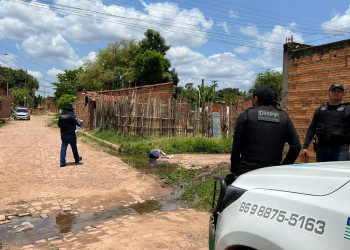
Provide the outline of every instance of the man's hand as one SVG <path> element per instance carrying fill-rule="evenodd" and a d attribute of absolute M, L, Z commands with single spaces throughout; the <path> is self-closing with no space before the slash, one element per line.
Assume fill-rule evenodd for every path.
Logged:
<path fill-rule="evenodd" d="M 302 151 L 302 155 L 306 160 L 309 156 L 308 149 L 303 149 Z"/>

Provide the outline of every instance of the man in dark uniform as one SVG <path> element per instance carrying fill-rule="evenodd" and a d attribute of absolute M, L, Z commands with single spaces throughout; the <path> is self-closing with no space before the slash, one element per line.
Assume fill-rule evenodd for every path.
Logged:
<path fill-rule="evenodd" d="M 71 146 L 74 157 L 76 165 L 77 164 L 82 160 L 82 157 L 78 155 L 77 144 L 77 139 L 75 129 L 76 131 L 76 126 L 80 127 L 82 125 L 82 121 L 79 120 L 75 115 L 73 106 L 70 104 L 66 104 L 63 109 L 61 113 L 59 118 L 58 125 L 60 127 L 62 144 L 61 148 L 60 159 L 60 167 L 65 167 L 66 165 L 66 153 L 68 145 L 69 143 Z"/>
<path fill-rule="evenodd" d="M 236 125 L 234 134 L 232 151 L 231 156 L 231 175 L 227 178 L 233 179 L 234 175 L 238 176 L 252 170 L 265 167 L 283 164 L 293 164 L 298 156 L 301 149 L 301 145 L 293 123 L 286 112 L 275 108 L 277 103 L 276 97 L 277 93 L 267 86 L 260 86 L 249 92 L 253 92 L 253 107 L 249 108 L 239 116 Z M 289 150 L 284 160 L 282 162 L 282 154 L 284 147 L 286 141 L 290 145 Z"/>
<path fill-rule="evenodd" d="M 308 148 L 316 133 L 316 135 L 318 142 L 315 148 L 316 152 L 316 158 L 317 162 L 338 161 L 349 161 L 349 143 L 348 139 L 349 123 L 349 108 L 348 103 L 342 103 L 344 92 L 344 88 L 342 84 L 338 83 L 333 83 L 329 89 L 329 102 L 322 104 L 322 106 L 316 109 L 313 118 L 307 131 L 303 147 L 303 155 L 306 159 L 309 155 Z"/>

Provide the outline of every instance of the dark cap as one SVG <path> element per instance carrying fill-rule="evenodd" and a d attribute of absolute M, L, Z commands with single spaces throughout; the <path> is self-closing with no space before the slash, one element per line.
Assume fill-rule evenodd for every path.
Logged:
<path fill-rule="evenodd" d="M 330 91 L 334 89 L 335 88 L 339 88 L 344 91 L 344 88 L 342 84 L 338 83 L 334 83 L 330 86 L 329 91 Z"/>
<path fill-rule="evenodd" d="M 65 110 L 69 111 L 73 111 L 74 109 L 72 105 L 73 104 L 67 104 L 62 108 Z"/>
<path fill-rule="evenodd" d="M 277 93 L 270 88 L 269 86 L 265 85 L 261 85 L 254 89 L 250 89 L 249 92 L 249 93 L 253 93 L 253 95 L 258 97 L 258 102 L 261 104 L 272 104 L 275 99 Z"/>

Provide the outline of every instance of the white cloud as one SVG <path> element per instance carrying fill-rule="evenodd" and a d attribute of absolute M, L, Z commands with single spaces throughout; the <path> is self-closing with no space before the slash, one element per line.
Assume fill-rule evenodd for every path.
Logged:
<path fill-rule="evenodd" d="M 46 32 L 50 30 L 65 29 L 64 25 L 60 21 L 61 18 L 58 17 L 56 13 L 50 10 L 48 5 L 33 1 L 29 4 L 28 2 L 21 1 L 15 2 L 3 0 L 0 3 L 0 16 L 4 17 L 0 21 L 0 38 L 9 38 L 19 40 L 27 38 L 36 34 L 40 32 Z"/>
<path fill-rule="evenodd" d="M 38 36 L 37 35 L 30 37 L 23 41 L 22 48 L 30 55 L 34 58 L 39 59 L 44 59 L 50 61 L 58 61 L 62 63 L 66 66 L 70 68 L 79 66 L 79 57 L 71 47 L 67 41 L 59 34 L 55 35 L 47 34 L 43 34 Z"/>
<path fill-rule="evenodd" d="M 186 47 L 180 46 L 182 47 L 174 47 L 170 49 L 167 55 L 170 59 L 174 68 L 181 77 L 180 85 L 184 85 L 189 82 L 193 82 L 196 85 L 200 84 L 202 78 L 204 78 L 207 85 L 210 85 L 212 80 L 217 80 L 220 88 L 228 88 L 226 87 L 246 89 L 249 88 L 251 78 L 254 73 L 250 69 L 250 64 L 237 58 L 236 55 L 228 52 L 214 55 L 206 57 L 200 53 L 193 51 Z"/>
<path fill-rule="evenodd" d="M 250 26 L 242 27 L 240 29 L 241 33 L 249 36 L 256 36 L 258 34 L 258 30 L 256 26 L 254 25 L 248 25 Z"/>
<path fill-rule="evenodd" d="M 226 34 L 230 34 L 229 29 L 228 31 L 228 26 L 226 22 L 219 22 L 217 25 L 220 27 L 222 27 Z"/>
<path fill-rule="evenodd" d="M 195 8 L 190 10 L 184 9 L 180 9 L 177 5 L 166 2 L 164 3 L 153 3 L 147 4 L 142 1 L 143 6 L 148 14 L 148 16 L 143 16 L 141 21 L 149 23 L 148 25 L 153 29 L 159 30 L 169 44 L 177 45 L 198 46 L 204 44 L 207 40 L 207 31 L 212 29 L 213 23 L 212 19 L 206 20 L 202 12 Z"/>
<path fill-rule="evenodd" d="M 7 54 L 0 54 L 0 65 L 4 67 L 8 67 L 10 68 L 17 69 L 17 67 L 16 60 L 17 56 L 13 54 L 5 53 Z"/>
<path fill-rule="evenodd" d="M 205 18 L 202 12 L 195 8 L 191 9 L 180 9 L 177 5 L 166 2 L 162 3 L 152 3 L 148 4 L 141 2 L 144 7 L 144 11 L 140 11 L 130 8 L 114 5 L 106 5 L 101 1 L 77 0 L 73 1 L 69 0 L 55 0 L 54 4 L 55 10 L 51 6 L 34 1 L 30 2 L 19 0 L 15 2 L 0 0 L 0 39 L 9 38 L 19 40 L 27 39 L 34 36 L 38 36 L 42 33 L 52 32 L 77 43 L 90 43 L 103 40 L 106 41 L 141 39 L 145 30 L 149 28 L 160 31 L 169 44 L 179 44 L 199 46 L 207 41 L 207 31 L 212 29 L 213 21 Z M 69 13 L 75 13 L 75 15 Z"/>
<path fill-rule="evenodd" d="M 43 77 L 42 73 L 38 71 L 33 71 L 29 70 L 26 72 L 30 75 L 31 75 L 36 78 L 42 78 Z"/>
<path fill-rule="evenodd" d="M 235 47 L 234 52 L 241 54 L 245 54 L 249 52 L 249 47 L 245 46 L 240 46 L 236 48 Z"/>
<path fill-rule="evenodd" d="M 330 20 L 326 22 L 322 23 L 322 25 L 321 25 L 324 31 L 330 34 L 343 33 L 347 33 L 349 32 L 350 24 L 350 7 L 349 5 L 349 9 L 345 11 L 345 12 L 343 15 L 338 13 L 334 15 L 334 17 Z"/>
<path fill-rule="evenodd" d="M 57 74 L 61 73 L 65 73 L 64 72 L 63 70 L 55 69 L 57 68 L 52 68 L 47 71 L 47 75 L 49 75 L 51 77 L 57 77 Z"/>
<path fill-rule="evenodd" d="M 293 36 L 294 41 L 300 43 L 305 43 L 300 34 L 296 33 L 289 27 L 284 27 L 276 25 L 271 32 L 267 32 L 263 34 L 256 37 L 256 45 L 263 48 L 263 52 L 256 57 L 250 60 L 256 67 L 267 68 L 271 68 L 279 66 L 277 65 L 282 65 L 283 55 L 283 45 L 285 42 L 286 37 L 290 37 Z"/>
<path fill-rule="evenodd" d="M 234 19 L 238 18 L 238 16 L 239 12 L 234 10 L 230 10 L 229 13 L 229 18 L 233 18 Z"/>

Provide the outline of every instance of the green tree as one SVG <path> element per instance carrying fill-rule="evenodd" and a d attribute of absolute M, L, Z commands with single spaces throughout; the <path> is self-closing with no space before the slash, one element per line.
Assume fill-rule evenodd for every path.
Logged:
<path fill-rule="evenodd" d="M 6 67 L 0 66 L 0 86 L 9 88 L 9 94 L 15 96 L 15 101 L 17 105 L 22 105 L 30 106 L 33 102 L 33 97 L 36 91 L 39 87 L 39 83 L 37 79 L 22 69 L 16 70 Z"/>
<path fill-rule="evenodd" d="M 73 104 L 75 101 L 76 100 L 74 95 L 64 94 L 56 101 L 57 108 L 62 109 L 63 109 L 63 107 L 67 104 Z"/>
<path fill-rule="evenodd" d="M 180 86 L 175 88 L 176 94 L 176 98 L 178 99 L 187 100 L 191 100 L 192 103 L 198 103 L 198 90 L 195 88 L 193 83 L 188 83 L 183 87 Z"/>
<path fill-rule="evenodd" d="M 217 100 L 217 93 L 215 90 L 218 85 L 215 80 L 214 83 L 210 86 L 205 86 L 204 83 L 204 79 L 202 79 L 202 81 L 201 85 L 198 85 L 199 105 L 200 106 L 207 102 L 216 102 Z"/>
<path fill-rule="evenodd" d="M 52 83 L 51 84 L 55 86 L 55 101 L 59 100 L 61 96 L 65 95 L 66 94 L 75 96 L 76 94 L 84 89 L 85 85 L 85 84 L 81 83 L 78 76 L 83 70 L 80 68 L 76 70 L 65 70 L 64 73 L 59 73 L 58 76 L 57 74 L 58 82 Z"/>
<path fill-rule="evenodd" d="M 255 88 L 262 85 L 266 85 L 270 87 L 275 91 L 277 92 L 279 96 L 281 96 L 282 90 L 282 74 L 279 72 L 272 70 L 268 70 L 263 73 L 257 73 L 253 81 L 252 87 Z"/>
<path fill-rule="evenodd" d="M 169 59 L 165 58 L 166 52 L 171 48 L 166 43 L 165 39 L 161 36 L 159 32 L 149 29 L 144 33 L 145 36 L 146 37 L 139 42 L 140 50 L 140 54 L 146 55 L 147 51 L 155 51 L 159 53 L 163 56 L 161 60 L 163 61 L 157 66 L 162 68 L 154 70 L 157 71 L 161 70 L 163 72 L 161 78 L 155 77 L 160 82 L 153 82 L 155 83 L 168 82 L 172 81 L 176 87 L 179 81 L 178 76 L 175 69 L 171 69 L 171 63 Z M 140 83 L 141 85 L 145 85 L 141 78 L 148 77 L 144 74 L 138 72 L 145 67 L 147 68 L 147 65 L 140 65 L 139 62 L 135 62 L 135 67 L 134 69 L 136 73 L 136 82 Z M 150 70 L 146 69 L 143 71 L 147 72 Z M 145 84 L 150 84 L 149 82 Z"/>
<path fill-rule="evenodd" d="M 145 37 L 145 38 L 139 42 L 140 50 L 141 53 L 145 53 L 148 50 L 153 50 L 158 52 L 165 56 L 167 51 L 170 49 L 170 46 L 166 45 L 166 43 L 165 39 L 161 36 L 159 32 L 149 29 L 144 33 Z"/>
<path fill-rule="evenodd" d="M 217 91 L 218 100 L 219 100 L 223 101 L 228 104 L 236 104 L 237 102 L 240 98 L 240 92 L 238 88 L 225 88 Z"/>
<path fill-rule="evenodd" d="M 143 54 L 138 54 L 135 59 L 134 67 L 136 78 L 137 83 L 138 81 L 138 85 L 149 85 L 164 82 L 164 79 L 169 76 L 164 74 L 164 56 L 160 53 L 156 51 L 152 50 L 148 50 Z"/>
<path fill-rule="evenodd" d="M 100 49 L 94 61 L 88 61 L 83 65 L 84 70 L 79 75 L 80 82 L 84 82 L 89 90 L 108 90 L 129 87 L 129 83 L 135 81 L 135 76 L 133 68 L 133 63 L 137 54 L 138 54 L 140 49 L 138 44 L 136 44 L 134 40 L 128 41 L 123 40 L 115 43 L 109 43 L 105 49 Z"/>
<path fill-rule="evenodd" d="M 9 94 L 13 96 L 14 96 L 14 103 L 19 106 L 31 106 L 29 105 L 33 103 L 33 97 L 34 95 L 26 88 L 14 87 L 9 90 Z"/>

